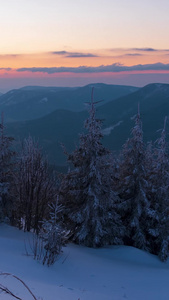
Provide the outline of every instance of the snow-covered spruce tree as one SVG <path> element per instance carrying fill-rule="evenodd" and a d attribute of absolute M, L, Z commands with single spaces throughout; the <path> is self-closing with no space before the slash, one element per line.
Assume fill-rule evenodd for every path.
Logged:
<path fill-rule="evenodd" d="M 57 196 L 56 181 L 50 176 L 49 172 L 48 161 L 43 155 L 38 143 L 34 141 L 30 136 L 24 140 L 21 151 L 18 155 L 17 160 L 16 170 L 14 176 L 14 188 L 15 202 L 16 204 L 15 209 L 15 213 L 16 223 L 20 226 L 26 231 L 30 231 L 32 228 L 38 233 L 40 223 L 46 216 L 48 209 L 48 204 L 52 202 Z"/>
<path fill-rule="evenodd" d="M 148 222 L 149 226 L 148 232 L 149 232 L 148 238 L 149 242 L 149 248 L 151 253 L 156 254 L 157 254 L 156 250 L 155 241 L 155 228 L 158 221 L 157 205 L 156 200 L 157 189 L 156 180 L 156 170 L 155 172 L 156 166 L 156 161 L 154 143 L 153 144 L 151 140 L 150 142 L 147 143 L 145 151 L 145 166 L 146 172 L 147 186 L 146 191 L 147 197 L 149 200 L 150 207 L 149 212 L 149 218 Z"/>
<path fill-rule="evenodd" d="M 14 154 L 15 154 L 13 150 L 12 151 L 13 138 L 5 135 L 5 128 L 3 118 L 3 113 L 1 117 L 0 132 L 0 220 L 3 220 L 5 216 L 6 217 L 10 218 L 11 216 L 11 198 L 10 194 L 12 178 L 13 160 Z"/>
<path fill-rule="evenodd" d="M 153 216 L 150 229 L 150 232 L 152 236 L 152 246 L 154 254 L 158 254 L 161 260 L 164 261 L 166 260 L 169 254 L 169 166 L 168 149 L 166 141 L 166 123 L 167 119 L 165 117 L 164 126 L 162 131 L 161 136 L 156 142 L 155 154 L 155 158 L 153 166 L 153 170 L 151 178 L 153 190 L 153 196 L 151 199 L 151 205 L 154 213 Z"/>
<path fill-rule="evenodd" d="M 122 243 L 123 227 L 120 216 L 117 212 L 117 207 L 119 200 L 118 195 L 111 189 L 111 166 L 109 163 L 109 152 L 101 143 L 102 136 L 101 127 L 102 123 L 101 120 L 96 118 L 95 113 L 95 104 L 93 100 L 93 88 L 92 93 L 91 101 L 89 104 L 90 109 L 89 116 L 84 125 L 88 133 L 80 135 L 80 145 L 73 153 L 68 155 L 68 161 L 75 167 L 62 177 L 61 194 L 63 199 L 64 211 L 64 220 L 67 227 L 72 233 L 72 240 L 77 243 L 92 247 L 99 247 L 105 245 Z"/>
<path fill-rule="evenodd" d="M 66 242 L 67 241 L 69 232 L 64 231 L 61 223 L 59 219 L 60 219 L 58 215 L 61 214 L 63 209 L 62 207 L 63 206 L 58 204 L 58 199 L 53 203 L 49 205 L 50 211 L 49 215 L 49 219 L 42 222 L 42 227 L 40 233 L 40 238 L 42 239 L 44 248 L 44 254 L 42 259 L 42 263 L 47 265 L 49 266 L 55 263 L 56 260 L 58 256 L 61 252 L 62 250 L 62 246 L 65 246 Z"/>
<path fill-rule="evenodd" d="M 120 196 L 123 200 L 123 204 L 121 213 L 127 228 L 126 234 L 125 243 L 129 244 L 141 249 L 149 250 L 150 245 L 149 244 L 148 235 L 149 225 L 149 221 L 151 214 L 150 204 L 147 195 L 147 185 L 148 187 L 147 176 L 145 166 L 145 149 L 143 139 L 142 123 L 140 117 L 139 108 L 138 112 L 135 118 L 135 125 L 131 133 L 132 137 L 127 140 L 123 147 L 122 154 L 122 159 L 120 165 L 120 175 L 119 177 L 120 181 L 119 188 Z"/>

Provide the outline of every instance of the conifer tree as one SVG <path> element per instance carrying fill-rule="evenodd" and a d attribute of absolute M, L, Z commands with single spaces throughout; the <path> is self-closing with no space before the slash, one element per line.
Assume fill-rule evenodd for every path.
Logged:
<path fill-rule="evenodd" d="M 3 117 L 3 113 L 1 117 L 0 132 L 0 220 L 1 220 L 5 217 L 11 217 L 11 200 L 10 193 L 12 181 L 12 180 L 13 158 L 15 153 L 12 149 L 12 144 L 14 139 L 5 135 L 5 129 Z"/>
<path fill-rule="evenodd" d="M 160 138 L 156 142 L 155 157 L 152 180 L 153 182 L 153 196 L 151 200 L 151 204 L 154 212 L 151 225 L 150 232 L 154 238 L 152 240 L 153 244 L 153 250 L 155 254 L 158 254 L 161 260 L 164 261 L 167 259 L 169 250 L 169 168 L 168 149 L 166 139 L 166 123 L 167 119 L 165 117 L 164 126 Z"/>
<path fill-rule="evenodd" d="M 49 205 L 50 210 L 49 215 L 49 219 L 43 221 L 42 223 L 42 227 L 40 233 L 40 238 L 42 239 L 44 248 L 44 253 L 42 261 L 43 264 L 47 264 L 49 266 L 53 264 L 56 260 L 58 256 L 61 252 L 62 250 L 62 246 L 65 246 L 66 242 L 67 241 L 69 232 L 66 232 L 63 230 L 61 222 L 59 220 L 59 214 L 62 214 L 62 209 L 63 209 L 61 205 L 58 205 L 58 200 L 57 198 L 56 202 Z"/>
<path fill-rule="evenodd" d="M 149 250 L 149 242 L 147 238 L 150 214 L 151 214 L 149 201 L 147 197 L 147 188 L 148 184 L 147 179 L 145 165 L 145 149 L 144 145 L 143 138 L 142 124 L 140 116 L 139 107 L 138 112 L 135 118 L 135 125 L 131 132 L 132 136 L 127 141 L 123 147 L 122 156 L 122 160 L 120 164 L 120 184 L 119 188 L 120 192 L 120 196 L 123 200 L 123 204 L 122 215 L 127 228 L 127 233 L 126 231 L 127 238 L 125 242 L 138 248 Z"/>
<path fill-rule="evenodd" d="M 63 177 L 61 191 L 65 208 L 64 212 L 65 216 L 65 223 L 67 223 L 72 232 L 72 240 L 77 243 L 92 247 L 97 247 L 109 244 L 117 244 L 122 242 L 123 228 L 120 217 L 117 212 L 117 204 L 119 200 L 118 196 L 111 188 L 111 166 L 109 163 L 109 157 L 110 153 L 101 143 L 102 136 L 101 127 L 101 120 L 96 118 L 95 113 L 95 103 L 93 100 L 93 89 L 91 98 L 89 116 L 85 122 L 84 126 L 88 133 L 80 135 L 80 145 L 73 153 L 68 155 L 68 161 L 75 167 Z"/>

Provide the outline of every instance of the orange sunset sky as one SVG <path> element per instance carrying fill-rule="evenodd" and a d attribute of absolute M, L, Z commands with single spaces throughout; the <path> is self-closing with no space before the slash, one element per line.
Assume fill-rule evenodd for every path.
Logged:
<path fill-rule="evenodd" d="M 0 17 L 0 91 L 2 92 L 27 85 L 64 86 L 75 86 L 84 85 L 88 83 L 101 82 L 113 84 L 122 84 L 140 86 L 153 82 L 169 83 L 169 41 L 168 37 L 169 27 L 169 0 L 144 0 L 140 1 L 128 0 L 48 0 L 6 0 L 1 2 Z"/>

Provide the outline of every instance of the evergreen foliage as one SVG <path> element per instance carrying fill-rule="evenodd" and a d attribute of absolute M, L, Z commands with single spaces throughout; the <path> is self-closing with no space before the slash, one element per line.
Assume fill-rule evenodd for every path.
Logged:
<path fill-rule="evenodd" d="M 166 124 L 167 118 L 164 122 L 164 127 L 162 131 L 161 136 L 156 142 L 156 146 L 154 152 L 155 160 L 154 158 L 153 173 L 152 179 L 153 185 L 154 197 L 151 197 L 151 203 L 154 212 L 152 220 L 153 221 L 150 228 L 150 232 L 152 232 L 154 238 L 153 241 L 153 249 L 155 253 L 159 255 L 160 259 L 164 261 L 168 258 L 169 244 L 169 166 L 168 149 L 166 141 Z"/>
<path fill-rule="evenodd" d="M 127 243 L 132 245 L 141 249 L 149 250 L 149 240 L 147 239 L 148 229 L 148 224 L 151 212 L 149 200 L 147 196 L 147 190 L 148 184 L 146 174 L 147 172 L 145 164 L 145 149 L 143 139 L 142 125 L 139 110 L 135 118 L 135 125 L 131 132 L 132 136 L 128 139 L 123 148 L 122 156 L 122 160 L 120 164 L 120 195 L 123 200 L 123 211 L 124 209 L 123 217 L 125 221 L 127 229 L 127 237 L 128 235 Z"/>
<path fill-rule="evenodd" d="M 12 179 L 13 163 L 14 165 L 13 158 L 15 153 L 12 149 L 13 140 L 15 140 L 11 137 L 9 137 L 5 135 L 5 128 L 3 118 L 3 113 L 1 117 L 0 132 L 0 220 L 2 221 L 6 217 L 11 218 L 11 189 Z"/>
<path fill-rule="evenodd" d="M 142 124 L 139 110 L 134 118 L 135 124 L 131 131 L 131 136 L 124 145 L 120 155 L 116 157 L 102 145 L 102 121 L 96 118 L 95 102 L 93 100 L 93 90 L 89 107 L 89 116 L 84 123 L 85 133 L 81 134 L 79 140 L 79 145 L 71 154 L 66 153 L 70 167 L 67 174 L 62 174 L 59 192 L 59 202 L 57 201 L 58 193 L 57 181 L 49 173 L 48 161 L 43 155 L 38 143 L 30 137 L 24 140 L 20 151 L 14 161 L 14 152 L 11 148 L 14 139 L 6 136 L 4 132 L 3 116 L 0 126 L 0 221 L 8 217 L 12 223 L 27 231 L 34 230 L 38 238 L 42 238 L 44 247 L 43 263 L 49 265 L 53 264 L 68 238 L 79 244 L 91 247 L 98 247 L 115 244 L 122 244 L 131 245 L 158 255 L 162 261 L 167 260 L 169 252 L 169 167 L 168 146 L 166 142 L 166 118 L 161 135 L 154 145 L 151 141 L 146 146 L 143 140 Z"/>
<path fill-rule="evenodd" d="M 41 239 L 42 238 L 45 254 L 44 252 L 42 264 L 46 264 L 49 266 L 53 264 L 56 260 L 58 256 L 61 252 L 63 246 L 65 245 L 68 238 L 68 233 L 70 232 L 65 232 L 62 227 L 61 222 L 60 224 L 58 214 L 62 213 L 62 206 L 58 204 L 58 200 L 56 202 L 51 204 L 50 207 L 50 214 L 49 219 L 42 222 L 42 226 L 40 234 Z"/>
<path fill-rule="evenodd" d="M 111 173 L 111 166 L 109 162 L 110 153 L 101 143 L 102 136 L 101 127 L 101 120 L 95 118 L 95 104 L 93 101 L 93 90 L 92 93 L 92 98 L 89 104 L 90 106 L 89 116 L 84 125 L 88 133 L 80 135 L 80 145 L 72 154 L 68 155 L 68 161 L 72 163 L 75 168 L 63 177 L 61 191 L 64 205 L 65 223 L 71 228 L 72 234 L 72 240 L 77 243 L 92 247 L 97 247 L 110 244 L 117 244 L 122 243 L 122 237 L 124 229 L 121 220 L 120 216 L 117 211 L 117 206 L 119 202 L 118 195 L 112 190 Z"/>

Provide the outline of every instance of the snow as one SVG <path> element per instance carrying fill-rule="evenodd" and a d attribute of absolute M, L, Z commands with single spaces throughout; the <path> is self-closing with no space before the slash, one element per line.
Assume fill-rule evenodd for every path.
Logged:
<path fill-rule="evenodd" d="M 43 98 L 38 102 L 43 103 L 48 102 L 48 98 L 46 97 Z"/>
<path fill-rule="evenodd" d="M 119 122 L 114 125 L 113 125 L 102 130 L 102 134 L 105 135 L 110 135 L 112 130 L 115 130 L 113 129 L 119 126 L 120 126 L 121 123 L 123 123 L 123 121 L 119 121 Z"/>
<path fill-rule="evenodd" d="M 43 266 L 31 257 L 26 255 L 25 246 L 26 242 L 28 250 L 29 246 L 28 238 L 31 239 L 31 234 L 25 233 L 7 225 L 0 224 L 0 272 L 9 272 L 21 278 L 29 287 L 38 299 L 49 300 L 122 300 L 126 299 L 131 300 L 169 300 L 169 262 L 163 263 L 155 256 L 132 247 L 122 246 L 113 246 L 100 249 L 93 249 L 72 244 L 70 244 L 63 249 L 63 253 L 52 267 Z M 5 285 L 23 299 L 28 300 L 34 299 L 26 291 L 24 287 L 13 278 L 0 276 L 0 283 Z M 4 294 L 0 294 L 0 299 L 4 300 L 15 299 Z"/>

